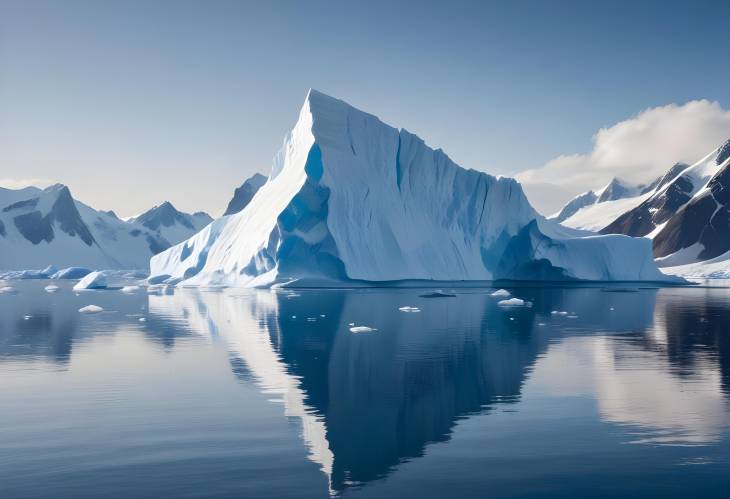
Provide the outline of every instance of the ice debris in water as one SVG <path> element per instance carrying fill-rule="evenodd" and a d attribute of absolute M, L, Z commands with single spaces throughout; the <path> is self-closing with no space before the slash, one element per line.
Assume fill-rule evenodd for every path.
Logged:
<path fill-rule="evenodd" d="M 139 291 L 140 287 L 136 285 L 129 285 L 121 288 L 121 292 L 126 293 L 134 293 Z"/>
<path fill-rule="evenodd" d="M 349 329 L 352 333 L 362 333 L 376 331 L 378 330 L 375 328 L 370 327 L 366 326 L 354 326 Z"/>
<path fill-rule="evenodd" d="M 403 312 L 410 313 L 420 312 L 421 311 L 420 308 L 416 307 L 408 306 L 402 306 L 404 307 L 399 307 L 399 310 Z"/>
<path fill-rule="evenodd" d="M 499 307 L 500 306 L 512 307 L 519 306 L 523 306 L 525 305 L 525 301 L 521 299 L 517 298 L 509 298 L 511 299 L 502 300 L 498 302 Z"/>
<path fill-rule="evenodd" d="M 139 320 L 139 322 L 145 322 L 146 320 L 146 318 L 142 317 L 140 317 Z"/>
<path fill-rule="evenodd" d="M 90 314 L 100 313 L 101 312 L 105 310 L 101 307 L 96 305 L 91 304 L 93 305 L 88 305 L 77 310 L 81 313 Z"/>
<path fill-rule="evenodd" d="M 568 312 L 564 311 L 559 311 L 555 310 L 551 312 L 551 315 L 559 315 L 563 316 L 568 315 Z"/>
<path fill-rule="evenodd" d="M 49 285 L 44 288 L 46 292 L 50 293 L 54 293 L 58 291 L 60 289 L 58 286 L 54 285 Z"/>
<path fill-rule="evenodd" d="M 504 289 L 500 289 L 490 294 L 492 295 L 489 296 L 496 297 L 507 297 L 511 296 L 510 292 Z"/>
<path fill-rule="evenodd" d="M 14 287 L 10 286 L 6 286 L 4 287 L 0 287 L 0 294 L 17 294 L 17 290 Z"/>

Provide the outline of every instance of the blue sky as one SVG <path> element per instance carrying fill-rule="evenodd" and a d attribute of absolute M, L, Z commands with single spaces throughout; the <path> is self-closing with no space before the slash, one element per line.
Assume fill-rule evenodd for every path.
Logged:
<path fill-rule="evenodd" d="M 562 155 L 591 153 L 595 133 L 648 109 L 702 99 L 717 103 L 721 111 L 730 108 L 729 2 L 415 2 L 72 1 L 0 1 L 0 181 L 6 185 L 48 181 L 66 182 L 78 198 L 94 206 L 129 216 L 165 199 L 188 211 L 203 209 L 220 215 L 237 184 L 255 171 L 268 172 L 270 161 L 296 117 L 308 87 L 317 88 L 422 136 L 431 146 L 440 147 L 463 166 L 506 175 L 537 168 Z"/>

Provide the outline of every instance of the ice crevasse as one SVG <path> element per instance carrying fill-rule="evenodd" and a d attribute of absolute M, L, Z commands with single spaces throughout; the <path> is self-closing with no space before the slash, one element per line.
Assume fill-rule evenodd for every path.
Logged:
<path fill-rule="evenodd" d="M 532 208 L 518 181 L 460 167 L 439 149 L 431 149 L 416 135 L 392 127 L 338 99 L 310 89 L 296 123 L 273 162 L 270 176 L 243 211 L 216 220 L 194 236 L 151 258 L 151 275 L 180 280 L 180 285 L 267 286 L 278 284 L 303 285 L 321 282 L 377 282 L 407 280 L 434 280 L 455 281 L 508 279 L 523 280 L 668 280 L 653 263 L 650 240 L 619 235 L 597 235 L 566 228 L 544 218 Z"/>

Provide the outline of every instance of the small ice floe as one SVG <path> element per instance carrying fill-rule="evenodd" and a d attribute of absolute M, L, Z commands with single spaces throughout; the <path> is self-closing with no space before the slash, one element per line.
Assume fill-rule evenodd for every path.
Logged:
<path fill-rule="evenodd" d="M 538 326 L 542 327 L 546 325 L 546 323 L 541 322 L 537 324 Z"/>
<path fill-rule="evenodd" d="M 309 317 L 305 320 L 308 322 L 316 322 L 316 317 Z"/>
<path fill-rule="evenodd" d="M 296 319 L 298 317 L 296 315 L 292 315 L 291 317 L 292 319 Z"/>
<path fill-rule="evenodd" d="M 0 294 L 18 294 L 18 293 L 17 289 L 11 286 L 3 286 L 5 287 L 0 287 Z"/>
<path fill-rule="evenodd" d="M 348 323 L 348 326 L 355 326 L 355 325 L 354 321 L 353 323 Z"/>
<path fill-rule="evenodd" d="M 354 326 L 349 328 L 350 332 L 355 333 L 363 333 L 377 331 L 377 329 L 375 328 L 370 327 L 366 326 Z"/>
<path fill-rule="evenodd" d="M 30 315 L 25 315 L 23 316 L 24 320 L 29 320 L 33 317 Z"/>
<path fill-rule="evenodd" d="M 327 316 L 324 314 L 320 314 L 321 319 L 322 318 L 324 318 Z"/>
<path fill-rule="evenodd" d="M 511 293 L 508 291 L 504 289 L 498 289 L 498 290 L 490 294 L 490 296 L 495 297 L 510 297 Z"/>
<path fill-rule="evenodd" d="M 58 286 L 54 285 L 47 285 L 49 286 L 45 286 L 44 290 L 48 293 L 53 293 L 57 292 L 60 288 Z"/>
<path fill-rule="evenodd" d="M 141 317 L 137 320 L 139 320 L 139 322 L 146 322 L 146 318 L 145 317 Z"/>
<path fill-rule="evenodd" d="M 402 306 L 404 307 L 399 307 L 399 311 L 409 313 L 414 313 L 422 311 L 419 309 L 421 308 L 409 306 Z"/>
<path fill-rule="evenodd" d="M 565 316 L 570 319 L 574 319 L 578 318 L 578 315 L 572 314 Z"/>
<path fill-rule="evenodd" d="M 555 310 L 551 312 L 551 315 L 557 315 L 564 316 L 568 315 L 568 312 L 566 311 L 559 311 Z"/>
<path fill-rule="evenodd" d="M 140 286 L 134 285 L 130 285 L 122 287 L 120 291 L 124 293 L 131 294 L 140 291 Z"/>
<path fill-rule="evenodd" d="M 101 307 L 96 305 L 91 304 L 93 305 L 88 305 L 77 310 L 81 313 L 90 314 L 94 314 L 99 313 L 104 311 L 105 310 Z"/>
<path fill-rule="evenodd" d="M 426 293 L 419 295 L 419 297 L 426 298 L 438 298 L 453 297 L 457 296 L 455 294 L 451 294 L 445 293 L 441 291 L 436 291 L 432 292 Z"/>
<path fill-rule="evenodd" d="M 103 272 L 95 271 L 97 272 L 92 272 L 80 280 L 73 288 L 75 290 L 88 290 L 105 289 L 107 286 L 107 281 L 106 276 Z"/>
<path fill-rule="evenodd" d="M 512 307 L 525 306 L 526 302 L 524 300 L 517 298 L 509 298 L 511 299 L 502 300 L 497 303 L 499 306 L 506 307 Z"/>
<path fill-rule="evenodd" d="M 608 310 L 613 311 L 615 310 L 614 307 L 609 307 L 611 308 Z"/>
<path fill-rule="evenodd" d="M 509 319 L 510 321 L 514 321 L 515 320 L 514 317 L 510 317 Z"/>

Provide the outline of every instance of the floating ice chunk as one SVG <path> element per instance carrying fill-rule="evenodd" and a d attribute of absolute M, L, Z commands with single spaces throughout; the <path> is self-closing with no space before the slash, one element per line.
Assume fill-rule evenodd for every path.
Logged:
<path fill-rule="evenodd" d="M 546 323 L 541 322 L 537 324 L 537 325 L 541 327 L 546 325 Z"/>
<path fill-rule="evenodd" d="M 47 293 L 53 293 L 57 292 L 60 288 L 58 286 L 54 285 L 49 285 L 44 288 Z"/>
<path fill-rule="evenodd" d="M 574 319 L 578 318 L 578 315 L 573 314 L 565 316 L 570 319 Z"/>
<path fill-rule="evenodd" d="M 353 323 L 348 323 L 348 326 L 355 326 L 355 325 L 354 321 Z"/>
<path fill-rule="evenodd" d="M 509 298 L 511 299 L 502 300 L 498 302 L 499 307 L 500 306 L 509 307 L 524 306 L 525 305 L 525 301 L 521 299 L 517 298 Z"/>
<path fill-rule="evenodd" d="M 58 272 L 58 270 L 55 266 L 51 265 L 49 265 L 44 269 L 40 271 L 40 274 L 46 277 L 50 277 L 56 273 Z"/>
<path fill-rule="evenodd" d="M 441 291 L 436 291 L 434 292 L 425 293 L 420 295 L 419 296 L 419 297 L 426 298 L 438 298 L 453 297 L 457 296 L 455 294 L 451 294 L 445 293 Z"/>
<path fill-rule="evenodd" d="M 322 318 L 324 318 L 327 316 L 324 314 L 320 314 L 321 319 Z"/>
<path fill-rule="evenodd" d="M 370 327 L 366 326 L 354 326 L 349 329 L 352 333 L 361 333 L 377 331 L 377 329 L 375 328 Z"/>
<path fill-rule="evenodd" d="M 399 310 L 403 312 L 410 313 L 420 312 L 421 311 L 420 308 L 416 307 L 408 306 L 402 306 L 404 307 L 399 307 Z"/>
<path fill-rule="evenodd" d="M 101 307 L 96 305 L 90 305 L 83 307 L 78 310 L 80 313 L 91 314 L 99 313 L 104 311 L 105 310 Z"/>
<path fill-rule="evenodd" d="M 30 315 L 24 315 L 24 320 L 28 320 L 32 318 L 32 316 Z"/>
<path fill-rule="evenodd" d="M 52 275 L 51 278 L 55 280 L 64 279 L 81 279 L 92 272 L 90 269 L 82 267 L 67 267 L 69 268 L 62 269 Z"/>
<path fill-rule="evenodd" d="M 551 315 L 559 315 L 563 316 L 568 315 L 568 312 L 564 311 L 559 311 L 555 310 L 551 312 Z"/>
<path fill-rule="evenodd" d="M 76 284 L 73 288 L 75 290 L 100 289 L 105 289 L 107 286 L 107 282 L 105 274 L 102 272 L 97 271 L 91 273 L 87 275 Z"/>
<path fill-rule="evenodd" d="M 146 318 L 144 317 L 140 317 L 139 320 L 139 322 L 145 322 L 146 320 Z"/>
<path fill-rule="evenodd" d="M 16 294 L 18 293 L 17 289 L 11 286 L 6 286 L 4 287 L 0 287 L 0 294 Z"/>
<path fill-rule="evenodd" d="M 490 294 L 492 295 L 489 296 L 496 297 L 510 297 L 511 293 L 508 291 L 504 289 L 500 289 Z"/>
<path fill-rule="evenodd" d="M 133 293 L 140 291 L 140 287 L 136 285 L 128 285 L 130 286 L 125 286 L 121 288 L 121 292 L 130 294 Z"/>

